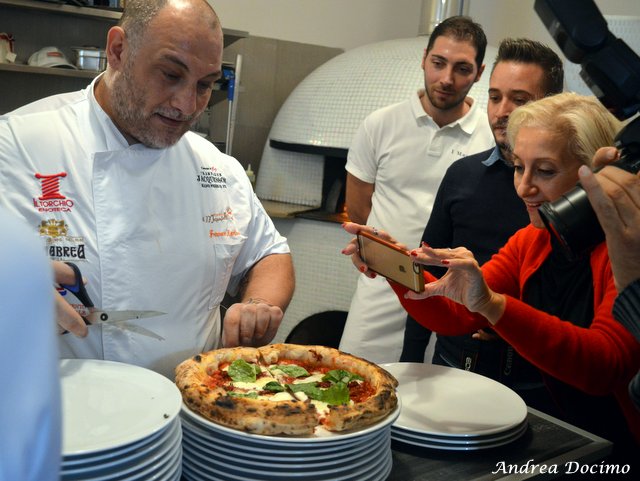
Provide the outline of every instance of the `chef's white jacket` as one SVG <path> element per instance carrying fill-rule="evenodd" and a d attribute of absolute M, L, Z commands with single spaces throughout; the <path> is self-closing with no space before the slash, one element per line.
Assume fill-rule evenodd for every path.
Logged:
<path fill-rule="evenodd" d="M 227 290 L 233 293 L 250 267 L 269 254 L 290 252 L 286 240 L 279 234 L 254 193 L 242 166 L 233 158 L 221 153 L 210 142 L 190 132 L 172 147 L 160 149 L 128 144 L 93 96 L 94 81 L 87 89 L 38 101 L 0 118 L 0 204 L 27 220 L 33 230 L 39 234 L 49 258 L 77 263 L 88 282 L 86 288 L 96 307 L 106 309 L 152 310 L 166 312 L 165 316 L 129 321 L 163 336 L 163 341 L 106 324 L 90 327 L 88 338 L 81 339 L 69 334 L 60 337 L 61 356 L 115 360 L 147 367 L 173 378 L 175 365 L 192 355 L 218 346 L 221 333 L 219 306 Z"/>

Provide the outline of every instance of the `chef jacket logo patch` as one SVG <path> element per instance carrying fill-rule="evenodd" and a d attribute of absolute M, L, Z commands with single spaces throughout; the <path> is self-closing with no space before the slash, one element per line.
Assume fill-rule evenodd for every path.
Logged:
<path fill-rule="evenodd" d="M 68 174 L 65 172 L 55 174 L 44 174 L 36 173 L 35 178 L 39 180 L 41 185 L 41 191 L 42 195 L 33 199 L 33 204 L 37 211 L 42 213 L 49 212 L 70 212 L 75 203 L 60 193 L 60 179 L 65 178 Z"/>
<path fill-rule="evenodd" d="M 205 223 L 211 224 L 219 222 L 234 220 L 234 215 L 232 210 L 229 206 L 224 212 L 218 213 L 213 213 L 206 215 L 202 217 L 202 221 Z"/>
<path fill-rule="evenodd" d="M 84 238 L 80 236 L 71 236 L 67 225 L 64 220 L 50 219 L 41 221 L 39 228 L 39 235 L 46 238 L 46 247 L 47 255 L 52 259 L 66 261 L 86 259 Z"/>
<path fill-rule="evenodd" d="M 200 173 L 196 177 L 197 182 L 201 185 L 202 188 L 227 188 L 226 179 L 222 173 L 218 171 L 215 167 L 208 167 L 200 166 Z"/>

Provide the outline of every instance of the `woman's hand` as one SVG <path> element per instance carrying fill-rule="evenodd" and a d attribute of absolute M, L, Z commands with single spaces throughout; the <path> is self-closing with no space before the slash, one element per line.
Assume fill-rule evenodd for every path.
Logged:
<path fill-rule="evenodd" d="M 345 231 L 351 234 L 356 235 L 360 232 L 364 231 L 376 236 L 383 240 L 390 242 L 405 250 L 407 250 L 406 246 L 397 242 L 391 235 L 384 231 L 375 228 L 350 222 L 342 224 Z M 345 255 L 351 256 L 352 262 L 357 269 L 369 278 L 376 278 L 376 273 L 370 270 L 367 265 L 362 259 L 359 254 L 359 249 L 357 239 L 355 236 L 341 252 Z"/>
<path fill-rule="evenodd" d="M 433 249 L 424 244 L 418 249 L 414 249 L 410 253 L 415 262 L 425 265 L 447 267 L 447 272 L 439 279 L 426 285 L 423 293 L 408 292 L 405 297 L 411 299 L 422 299 L 434 296 L 444 296 L 463 305 L 472 312 L 477 312 L 486 317 L 491 324 L 496 324 L 504 312 L 506 300 L 503 295 L 493 292 L 486 283 L 478 263 L 471 252 L 465 248 L 461 247 L 453 249 Z"/>

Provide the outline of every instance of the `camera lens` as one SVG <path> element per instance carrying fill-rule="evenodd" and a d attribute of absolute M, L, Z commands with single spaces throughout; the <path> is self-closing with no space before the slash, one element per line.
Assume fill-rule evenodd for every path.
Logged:
<path fill-rule="evenodd" d="M 571 260 L 575 260 L 591 250 L 595 246 L 604 240 L 605 236 L 583 188 L 579 185 L 554 202 L 543 204 L 538 210 L 545 225 L 551 234 L 560 244 L 566 257 Z"/>

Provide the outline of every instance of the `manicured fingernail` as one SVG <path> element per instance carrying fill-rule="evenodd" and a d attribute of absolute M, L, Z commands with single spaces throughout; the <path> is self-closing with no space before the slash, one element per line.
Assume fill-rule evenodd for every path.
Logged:
<path fill-rule="evenodd" d="M 342 249 L 341 252 L 342 254 L 346 254 L 346 249 Z"/>
<path fill-rule="evenodd" d="M 377 276 L 377 274 L 375 273 L 371 273 L 371 278 L 376 278 Z"/>
<path fill-rule="evenodd" d="M 421 244 L 422 246 L 430 248 L 430 247 L 426 242 L 422 241 Z"/>
<path fill-rule="evenodd" d="M 365 266 L 361 266 L 360 265 L 359 270 L 364 273 L 366 269 L 366 267 Z"/>
<path fill-rule="evenodd" d="M 445 259 L 441 260 L 441 264 L 446 265 L 447 265 L 451 262 L 448 261 L 450 260 Z"/>
<path fill-rule="evenodd" d="M 415 257 L 416 255 L 417 257 L 417 252 L 416 250 L 412 250 L 410 253 L 410 255 Z"/>

